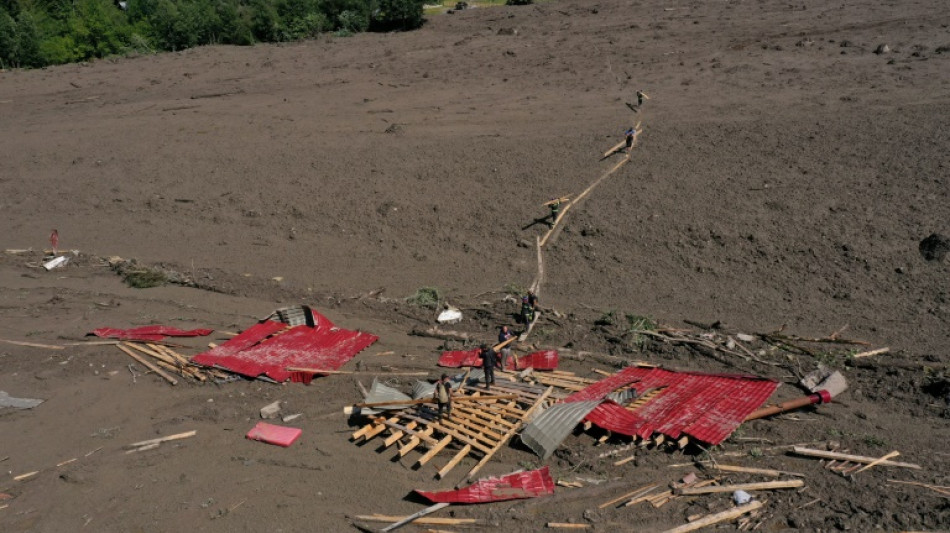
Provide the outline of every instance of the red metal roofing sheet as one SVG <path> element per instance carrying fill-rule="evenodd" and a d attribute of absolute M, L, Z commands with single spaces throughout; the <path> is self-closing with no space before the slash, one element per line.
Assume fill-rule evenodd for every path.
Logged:
<path fill-rule="evenodd" d="M 457 490 L 438 492 L 429 492 L 417 490 L 415 492 L 435 503 L 483 503 L 536 497 L 554 493 L 554 483 L 549 473 L 549 468 L 546 466 L 540 469 L 516 473 L 500 477 L 491 477 L 480 480 L 469 486 Z"/>
<path fill-rule="evenodd" d="M 518 363 L 516 369 L 513 359 L 509 359 L 508 370 L 523 370 L 530 367 L 539 370 L 553 370 L 558 367 L 559 359 L 557 350 L 543 350 L 518 357 Z M 477 353 L 477 349 L 462 351 L 444 351 L 437 362 L 439 366 L 454 368 L 463 367 L 482 367 L 482 362 Z"/>
<path fill-rule="evenodd" d="M 684 434 L 710 444 L 719 444 L 743 422 L 746 416 L 763 404 L 778 386 L 777 382 L 757 377 L 670 371 L 660 368 L 629 367 L 568 397 L 565 402 L 601 399 L 618 388 L 630 385 L 641 391 L 657 388 L 664 388 L 657 396 L 632 412 L 613 402 L 606 401 L 593 410 L 585 419 L 615 433 L 646 438 L 657 432 L 676 439 Z"/>
<path fill-rule="evenodd" d="M 218 347 L 193 357 L 192 362 L 207 366 L 218 366 L 251 377 L 266 375 L 277 381 L 286 381 L 292 374 L 284 369 L 288 367 L 301 367 L 335 371 L 361 351 L 376 341 L 379 337 L 366 333 L 338 328 L 327 318 L 314 312 L 316 323 L 314 327 L 303 325 L 292 327 L 283 331 L 286 326 L 279 322 L 265 321 L 252 327 Z"/>
<path fill-rule="evenodd" d="M 106 338 L 114 338 L 124 340 L 151 341 L 159 341 L 168 336 L 184 337 L 203 336 L 209 335 L 214 330 L 206 329 L 183 330 L 174 327 L 158 325 L 152 325 L 128 329 L 102 328 L 96 329 L 90 333 L 96 336 Z"/>

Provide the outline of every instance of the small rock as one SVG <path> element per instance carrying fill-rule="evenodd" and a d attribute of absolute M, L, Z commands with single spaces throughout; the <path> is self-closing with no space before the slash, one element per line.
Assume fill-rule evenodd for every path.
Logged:
<path fill-rule="evenodd" d="M 280 411 L 280 401 L 276 401 L 260 409 L 260 417 L 263 419 L 272 419 L 277 417 Z"/>
<path fill-rule="evenodd" d="M 891 49 L 890 48 L 887 44 L 880 44 L 875 48 L 874 53 L 879 55 L 882 54 L 890 53 Z"/>

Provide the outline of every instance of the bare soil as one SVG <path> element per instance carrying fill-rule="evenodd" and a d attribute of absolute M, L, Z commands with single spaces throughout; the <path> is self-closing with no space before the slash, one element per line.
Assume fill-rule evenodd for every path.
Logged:
<path fill-rule="evenodd" d="M 0 256 L 0 339 L 62 345 L 96 328 L 159 324 L 238 331 L 278 307 L 307 302 L 343 327 L 370 330 L 381 339 L 345 368 L 426 370 L 434 377 L 441 341 L 407 335 L 412 328 L 433 324 L 434 313 L 403 301 L 423 285 L 436 287 L 468 317 L 455 328 L 487 338 L 517 310 L 505 292 L 529 286 L 537 272 L 535 241 L 547 199 L 580 192 L 620 160 L 600 156 L 637 122 L 644 128 L 631 160 L 567 213 L 562 233 L 546 248 L 541 300 L 547 312 L 530 339 L 538 347 L 605 354 L 690 370 L 755 373 L 791 383 L 820 361 L 841 368 L 852 386 L 839 402 L 747 425 L 711 455 L 721 462 L 803 472 L 806 490 L 769 493 L 760 531 L 948 530 L 949 500 L 924 488 L 886 483 L 889 478 L 950 486 L 947 365 L 950 336 L 950 260 L 925 260 L 918 243 L 932 234 L 950 235 L 950 12 L 944 2 L 757 2 L 683 3 L 563 0 L 522 7 L 479 8 L 431 17 L 421 31 L 246 48 L 208 47 L 174 53 L 0 74 L 0 247 L 36 251 Z M 0 483 L 1 531 L 349 531 L 355 514 L 408 514 L 422 508 L 411 489 L 451 488 L 467 469 L 464 463 L 445 480 L 434 479 L 435 470 L 348 442 L 359 421 L 347 420 L 341 407 L 360 398 L 356 375 L 281 386 L 256 381 L 172 387 L 151 375 L 132 376 L 127 357 L 111 346 L 73 346 L 56 350 L 0 343 L 0 391 L 47 401 L 33 410 L 0 410 Z M 455 516 L 487 519 L 506 531 L 537 531 L 548 521 L 588 523 L 596 531 L 658 531 L 728 506 L 728 495 L 682 498 L 664 506 L 597 510 L 598 504 L 651 481 L 667 483 L 686 474 L 697 451 L 638 450 L 638 460 L 619 467 L 599 455 L 626 443 L 581 432 L 548 461 L 557 479 L 583 479 L 584 489 L 561 488 L 549 499 L 451 508 Z M 849 359 L 850 346 L 816 345 L 809 356 L 757 347 L 774 366 L 653 343 L 630 343 L 601 319 L 609 312 L 649 316 L 670 327 L 719 322 L 724 331 L 754 333 L 779 329 L 809 338 L 835 333 L 892 351 L 858 363 Z M 880 456 L 894 449 L 922 470 L 874 468 L 850 480 L 774 446 L 831 440 L 857 454 Z M 284 400 L 284 412 L 301 412 L 302 439 L 288 450 L 243 439 L 263 405 Z M 100 259 L 116 255 L 179 273 L 186 285 L 131 289 Z M 543 463 L 516 442 L 482 471 L 496 475 Z M 67 267 L 48 272 L 38 267 L 51 228 L 59 229 L 61 249 L 81 251 Z M 194 429 L 198 436 L 143 453 L 124 454 L 124 444 Z M 563 368 L 588 376 L 602 363 L 564 359 Z M 187 354 L 228 337 L 218 335 L 185 341 Z M 651 97 L 636 114 L 628 106 L 639 88 Z M 782 386 L 780 400 L 802 394 L 793 386 Z M 21 482 L 12 477 L 39 469 L 40 473 Z"/>

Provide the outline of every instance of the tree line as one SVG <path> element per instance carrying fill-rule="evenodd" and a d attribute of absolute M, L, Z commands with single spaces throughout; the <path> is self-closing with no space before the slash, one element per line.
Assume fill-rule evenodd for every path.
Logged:
<path fill-rule="evenodd" d="M 174 51 L 207 44 L 249 45 L 258 42 L 282 42 L 310 38 L 329 31 L 344 35 L 366 31 L 412 30 L 423 24 L 423 0 L 0 0 L 0 68 L 37 67 L 74 62 L 132 52 Z"/>

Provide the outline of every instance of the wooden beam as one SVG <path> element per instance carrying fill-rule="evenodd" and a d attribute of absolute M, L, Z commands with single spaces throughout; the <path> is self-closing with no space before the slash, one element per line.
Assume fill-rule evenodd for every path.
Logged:
<path fill-rule="evenodd" d="M 793 446 L 792 451 L 796 454 L 811 457 L 849 461 L 857 463 L 870 464 L 879 458 L 854 455 L 807 448 L 797 446 Z M 899 467 L 917 469 L 922 469 L 919 465 L 886 460 L 878 464 L 884 466 Z"/>
<path fill-rule="evenodd" d="M 554 529 L 589 529 L 591 526 L 587 524 L 571 523 L 547 522 L 546 527 Z"/>
<path fill-rule="evenodd" d="M 698 487 L 687 487 L 673 490 L 678 495 L 692 495 L 731 492 L 739 490 L 748 491 L 796 488 L 804 486 L 804 481 L 800 479 L 786 480 L 764 482 Z"/>
<path fill-rule="evenodd" d="M 861 468 L 853 472 L 853 474 L 856 474 L 871 468 L 887 460 L 900 455 L 900 452 L 896 451 L 892 451 Z M 850 474 L 852 472 L 847 472 Z"/>
<path fill-rule="evenodd" d="M 131 357 L 151 370 L 173 385 L 177 385 L 178 380 L 161 369 L 156 365 L 122 345 L 115 345 L 121 350 Z"/>
<path fill-rule="evenodd" d="M 414 521 L 419 518 L 432 513 L 450 505 L 450 503 L 442 502 L 443 503 L 438 503 L 426 508 L 395 523 L 380 530 L 382 533 L 386 533 L 397 529 Z"/>
<path fill-rule="evenodd" d="M 352 405 L 355 407 L 366 408 L 397 405 L 397 406 L 406 405 L 415 405 L 428 403 L 433 404 L 438 402 L 431 398 L 424 398 L 412 400 L 359 403 Z M 495 395 L 491 396 L 478 397 L 468 396 L 456 396 L 452 398 L 452 402 L 489 402 L 501 400 L 518 399 L 518 395 Z"/>
<path fill-rule="evenodd" d="M 135 448 L 154 444 L 158 444 L 170 441 L 178 440 L 192 437 L 197 434 L 197 430 L 192 430 L 190 431 L 176 434 L 138 442 L 127 445 L 126 448 Z"/>
<path fill-rule="evenodd" d="M 459 462 L 471 452 L 472 446 L 467 444 L 440 470 L 438 471 L 437 476 L 439 479 L 443 479 Z"/>
<path fill-rule="evenodd" d="M 4 339 L 0 339 L 0 342 L 2 342 L 15 345 L 31 347 L 44 348 L 46 349 L 61 350 L 65 348 L 63 346 L 53 345 L 40 344 L 21 341 L 17 341 Z"/>
<path fill-rule="evenodd" d="M 618 497 L 610 500 L 598 506 L 599 509 L 603 509 L 607 507 L 618 503 L 626 499 L 641 496 L 659 487 L 659 484 L 649 484 Z"/>
<path fill-rule="evenodd" d="M 496 452 L 512 438 L 531 417 L 535 411 L 539 408 L 553 391 L 553 387 L 548 387 L 545 391 L 528 410 L 520 420 L 518 424 L 511 428 L 504 438 L 497 443 L 469 472 L 465 478 L 471 480 L 475 474 L 486 464 Z"/>
<path fill-rule="evenodd" d="M 663 533 L 685 533 L 698 530 L 714 524 L 733 519 L 756 510 L 762 507 L 763 503 L 757 500 L 754 500 L 746 504 L 721 512 L 709 515 L 684 525 L 664 531 Z"/>
<path fill-rule="evenodd" d="M 417 461 L 417 465 L 422 466 L 424 465 L 436 455 L 444 449 L 452 440 L 452 436 L 446 435 L 443 439 L 439 441 L 436 445 L 431 448 Z"/>
<path fill-rule="evenodd" d="M 414 520 L 415 523 L 421 525 L 487 525 L 487 521 L 468 518 L 441 518 L 427 517 Z M 391 522 L 403 520 L 408 517 L 376 514 L 371 515 L 358 515 L 350 517 L 355 520 L 375 522 Z"/>
<path fill-rule="evenodd" d="M 796 477 L 804 477 L 805 474 L 769 469 L 753 468 L 715 463 L 707 462 L 702 462 L 701 465 L 708 468 L 712 468 L 724 472 L 731 472 L 755 474 L 776 477 L 786 475 Z"/>

